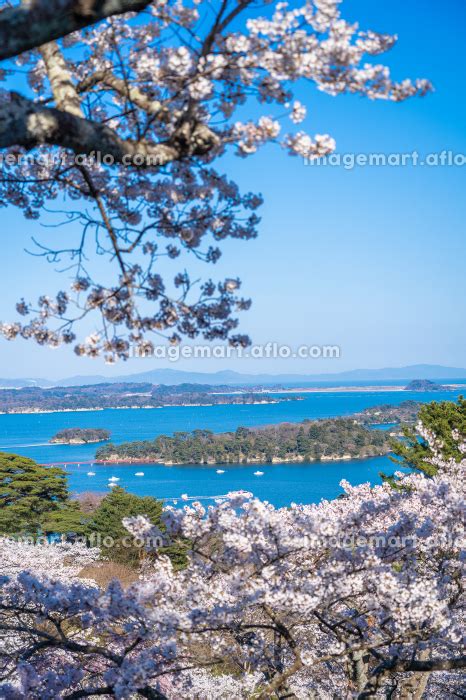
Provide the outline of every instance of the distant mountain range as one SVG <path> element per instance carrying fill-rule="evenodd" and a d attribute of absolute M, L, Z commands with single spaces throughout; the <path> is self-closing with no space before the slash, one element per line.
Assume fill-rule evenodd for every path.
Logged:
<path fill-rule="evenodd" d="M 186 383 L 217 385 L 301 385 L 324 384 L 333 385 L 353 383 L 386 382 L 399 381 L 403 383 L 415 380 L 435 380 L 439 381 L 466 380 L 466 369 L 448 367 L 437 365 L 420 364 L 403 367 L 376 369 L 359 369 L 337 373 L 317 374 L 243 374 L 230 370 L 226 370 L 212 373 L 185 371 L 170 368 L 150 370 L 140 373 L 110 377 L 98 375 L 68 377 L 57 381 L 35 378 L 11 379 L 0 379 L 0 388 L 18 388 L 31 386 L 48 387 L 89 385 L 110 382 L 148 382 L 152 384 L 163 384 L 174 385 Z"/>

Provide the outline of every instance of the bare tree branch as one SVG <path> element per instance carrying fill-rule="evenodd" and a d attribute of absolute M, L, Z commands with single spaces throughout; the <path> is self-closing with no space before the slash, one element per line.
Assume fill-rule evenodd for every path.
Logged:
<path fill-rule="evenodd" d="M 436 671 L 445 671 L 460 670 L 466 668 L 466 655 L 454 658 L 435 658 L 428 660 L 406 659 L 390 659 L 381 664 L 373 670 L 371 678 L 367 684 L 365 689 L 358 695 L 358 700 L 375 700 L 379 697 L 378 692 L 385 679 L 390 676 L 397 673 L 408 673 L 413 672 L 417 674 L 425 673 L 429 674 Z"/>
<path fill-rule="evenodd" d="M 398 672 L 411 672 L 428 673 L 438 671 L 445 671 L 458 670 L 466 668 L 466 656 L 462 656 L 455 658 L 434 658 L 430 660 L 398 660 L 391 668 Z"/>

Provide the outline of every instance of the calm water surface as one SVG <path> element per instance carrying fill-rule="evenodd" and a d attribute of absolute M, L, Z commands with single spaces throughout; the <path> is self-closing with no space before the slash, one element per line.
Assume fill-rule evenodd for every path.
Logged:
<path fill-rule="evenodd" d="M 350 415 L 367 407 L 385 403 L 396 405 L 408 399 L 426 402 L 434 400 L 455 400 L 460 392 L 440 392 L 426 393 L 362 391 L 334 393 L 310 393 L 301 401 L 264 405 L 240 405 L 201 407 L 169 407 L 157 409 L 115 410 L 27 415 L 0 415 L 0 450 L 18 453 L 44 463 L 80 462 L 66 467 L 72 492 L 94 491 L 107 492 L 109 476 L 119 477 L 118 483 L 134 493 L 178 500 L 183 493 L 210 502 L 232 490 L 245 489 L 279 507 L 293 502 L 310 503 L 337 496 L 342 490 L 338 483 L 344 478 L 354 484 L 366 482 L 378 483 L 380 471 L 393 471 L 393 466 L 387 457 L 329 463 L 261 465 L 207 466 L 114 465 L 108 466 L 87 464 L 94 458 L 96 446 L 49 445 L 48 441 L 58 430 L 71 427 L 105 428 L 112 432 L 112 442 L 152 439 L 158 435 L 203 428 L 218 432 L 234 430 L 239 426 L 250 427 L 287 421 Z M 254 476 L 256 470 L 265 472 L 263 476 Z M 137 471 L 143 471 L 145 476 L 134 476 Z M 225 473 L 218 475 L 216 469 L 223 469 Z M 88 471 L 95 472 L 95 476 L 87 476 Z"/>

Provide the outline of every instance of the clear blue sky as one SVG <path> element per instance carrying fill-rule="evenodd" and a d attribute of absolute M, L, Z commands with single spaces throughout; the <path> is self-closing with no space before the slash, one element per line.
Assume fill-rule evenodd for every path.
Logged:
<path fill-rule="evenodd" d="M 466 224 L 466 167 L 380 167 L 354 169 L 305 167 L 299 159 L 286 157 L 279 148 L 270 147 L 252 159 L 228 159 L 229 173 L 246 189 L 261 191 L 265 198 L 259 239 L 249 242 L 227 242 L 221 262 L 206 274 L 241 276 L 246 294 L 254 299 L 251 311 L 243 315 L 241 329 L 250 333 L 256 343 L 272 341 L 290 345 L 311 344 L 340 344 L 342 359 L 330 361 L 245 361 L 240 365 L 225 361 L 185 361 L 175 366 L 181 369 L 217 370 L 229 367 L 252 372 L 277 371 L 316 372 L 422 363 L 466 366 Z M 354 96 L 333 98 L 312 90 L 305 127 L 313 133 L 329 133 L 336 139 L 338 152 L 439 152 L 445 149 L 466 155 L 466 60 L 464 50 L 465 4 L 463 0 L 409 2 L 403 1 L 343 0 L 342 8 L 345 19 L 360 22 L 361 27 L 400 35 L 397 47 L 380 59 L 391 67 L 394 77 L 428 77 L 435 85 L 435 94 L 400 104 L 373 102 Z M 25 221 L 17 210 L 2 210 L 2 263 L 0 319 L 13 319 L 16 298 L 57 291 L 61 280 L 43 260 L 29 257 L 22 251 L 39 224 Z M 0 376 L 63 376 L 76 373 L 110 373 L 100 362 L 76 359 L 70 350 L 51 351 L 26 343 L 0 341 Z M 157 363 L 146 360 L 134 360 L 111 371 L 118 373 L 144 371 Z"/>

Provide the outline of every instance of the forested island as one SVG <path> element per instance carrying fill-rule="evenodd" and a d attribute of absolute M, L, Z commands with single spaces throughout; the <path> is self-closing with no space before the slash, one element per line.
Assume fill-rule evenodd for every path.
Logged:
<path fill-rule="evenodd" d="M 50 443 L 55 444 L 83 444 L 103 442 L 110 440 L 111 435 L 110 431 L 102 429 L 92 429 L 70 428 L 68 429 L 64 429 L 58 432 L 50 439 Z"/>
<path fill-rule="evenodd" d="M 423 404 L 417 401 L 407 400 L 398 405 L 385 404 L 379 405 L 365 409 L 359 413 L 354 414 L 354 418 L 364 425 L 384 425 L 405 423 L 408 424 L 414 424 L 417 420 L 419 411 Z"/>
<path fill-rule="evenodd" d="M 110 443 L 97 449 L 96 460 L 104 462 L 157 462 L 165 464 L 213 464 L 251 462 L 293 462 L 374 457 L 390 452 L 390 439 L 396 433 L 368 428 L 375 425 L 395 425 L 399 431 L 401 425 L 415 425 L 422 403 L 410 399 L 397 405 L 384 404 L 370 407 L 347 418 L 316 420 L 306 420 L 300 423 L 286 423 L 258 428 L 239 427 L 235 432 L 216 434 L 208 430 L 196 430 L 192 432 L 177 432 L 172 436 L 162 435 L 152 441 L 136 441 L 115 445 Z"/>
<path fill-rule="evenodd" d="M 254 429 L 239 427 L 235 432 L 217 433 L 207 430 L 195 430 L 191 432 L 177 432 L 172 436 L 162 435 L 151 441 L 140 441 L 125 443 L 117 446 L 111 443 L 99 448 L 96 453 L 96 460 L 103 462 L 155 462 L 167 465 L 180 464 L 201 464 L 298 462 L 325 461 L 379 456 L 390 452 L 389 437 L 384 431 L 368 430 L 350 417 L 297 423 L 285 423 Z"/>
<path fill-rule="evenodd" d="M 198 384 L 164 385 L 155 385 L 148 383 L 103 383 L 93 385 L 49 388 L 33 387 L 0 390 L 0 412 L 5 414 L 92 410 L 100 410 L 108 408 L 157 408 L 167 406 L 221 405 L 230 404 L 267 404 L 287 401 L 302 400 L 301 396 L 270 396 L 239 387 L 234 394 L 232 388 Z"/>

